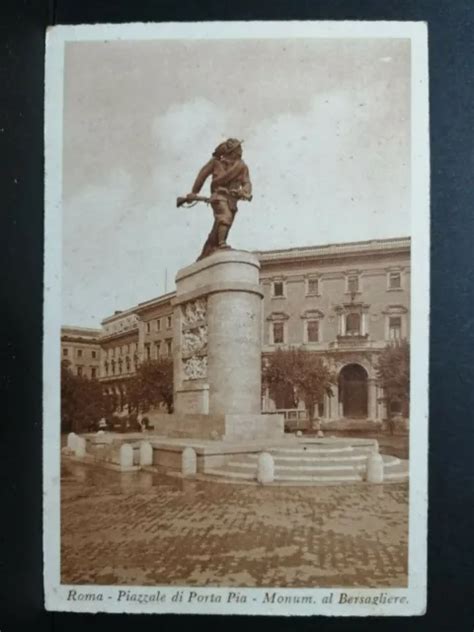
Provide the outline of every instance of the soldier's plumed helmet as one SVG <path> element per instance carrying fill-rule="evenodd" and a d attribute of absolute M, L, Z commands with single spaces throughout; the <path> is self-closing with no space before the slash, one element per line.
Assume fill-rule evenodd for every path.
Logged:
<path fill-rule="evenodd" d="M 237 139 L 230 138 L 225 141 L 219 144 L 215 149 L 213 153 L 214 157 L 218 158 L 229 154 L 240 147 L 243 142 Z"/>

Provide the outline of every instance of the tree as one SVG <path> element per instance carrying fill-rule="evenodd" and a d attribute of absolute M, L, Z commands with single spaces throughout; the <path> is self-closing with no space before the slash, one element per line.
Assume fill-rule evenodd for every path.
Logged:
<path fill-rule="evenodd" d="M 88 430 L 96 424 L 105 413 L 105 403 L 101 385 L 97 380 L 81 376 L 76 375 L 72 372 L 68 361 L 61 362 L 61 428 L 63 432 L 81 432 Z"/>
<path fill-rule="evenodd" d="M 325 394 L 332 396 L 331 386 L 337 383 L 336 375 L 327 365 L 320 356 L 308 350 L 299 348 L 285 350 L 279 349 L 271 355 L 266 356 L 263 366 L 263 381 L 270 389 L 271 393 L 284 386 L 289 386 L 294 390 L 297 397 L 304 400 L 310 422 L 314 419 L 316 406 L 323 398 Z"/>
<path fill-rule="evenodd" d="M 148 360 L 142 363 L 138 368 L 136 374 L 130 381 L 128 387 L 129 399 L 136 407 L 146 411 L 151 407 L 157 406 L 161 403 L 165 404 L 169 412 L 173 412 L 173 361 L 169 358 L 161 358 L 157 360 Z"/>
<path fill-rule="evenodd" d="M 379 356 L 376 368 L 378 380 L 384 391 L 384 395 L 383 399 L 386 404 L 388 420 L 392 433 L 393 431 L 393 412 L 399 409 L 403 416 L 408 417 L 409 413 L 410 368 L 410 346 L 408 341 L 402 340 L 388 344 Z"/>

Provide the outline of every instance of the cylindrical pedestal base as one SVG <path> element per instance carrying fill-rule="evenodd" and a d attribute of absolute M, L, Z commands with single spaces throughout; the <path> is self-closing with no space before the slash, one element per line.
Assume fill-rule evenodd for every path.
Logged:
<path fill-rule="evenodd" d="M 261 324 L 260 320 L 261 298 L 258 294 L 241 291 L 224 291 L 210 295 L 208 301 L 208 367 L 209 395 L 209 414 L 257 414 L 261 412 Z"/>
<path fill-rule="evenodd" d="M 175 411 L 180 414 L 241 415 L 259 415 L 261 410 L 261 304 L 263 295 L 259 285 L 259 260 L 253 253 L 238 251 L 224 251 L 212 255 L 180 271 L 176 278 L 175 318 L 174 373 Z"/>

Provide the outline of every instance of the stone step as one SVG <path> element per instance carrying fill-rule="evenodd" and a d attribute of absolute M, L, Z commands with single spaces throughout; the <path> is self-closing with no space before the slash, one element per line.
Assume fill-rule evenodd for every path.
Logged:
<path fill-rule="evenodd" d="M 341 464 L 336 462 L 322 464 L 317 462 L 304 464 L 286 465 L 282 465 L 275 462 L 275 475 L 284 475 L 294 473 L 301 473 L 332 472 L 338 471 L 339 472 L 366 471 L 366 461 L 359 463 L 349 464 L 345 463 Z M 235 461 L 229 461 L 224 468 L 234 471 L 247 471 L 256 472 L 256 463 L 254 463 L 237 460 Z M 384 469 L 396 467 L 401 462 L 393 456 L 390 460 L 384 461 Z"/>
<path fill-rule="evenodd" d="M 302 483 L 316 483 L 333 484 L 347 482 L 360 482 L 365 480 L 366 466 L 358 463 L 353 466 L 336 464 L 329 465 L 317 463 L 310 465 L 298 465 L 291 467 L 275 467 L 275 482 L 295 484 Z M 229 463 L 219 468 L 213 468 L 206 471 L 207 475 L 234 480 L 256 481 L 256 462 L 243 461 L 237 460 Z M 383 455 L 384 463 L 384 480 L 388 482 L 404 481 L 408 479 L 408 462 L 389 455 Z"/>
<path fill-rule="evenodd" d="M 325 466 L 329 467 L 334 466 L 344 466 L 353 467 L 358 466 L 365 467 L 367 462 L 367 455 L 358 455 L 351 457 L 341 457 L 337 456 L 327 457 L 306 456 L 302 457 L 283 457 L 272 455 L 274 458 L 275 467 L 284 467 L 288 468 L 320 465 L 321 467 Z M 243 454 L 233 456 L 229 459 L 228 464 L 233 464 L 237 463 L 252 467 L 257 467 L 258 459 L 258 455 L 252 454 L 247 455 Z M 382 455 L 385 465 L 399 463 L 399 458 L 389 455 Z"/>
<path fill-rule="evenodd" d="M 296 484 L 300 482 L 317 482 L 326 483 L 349 482 L 357 482 L 363 480 L 361 476 L 354 474 L 343 474 L 345 475 L 310 476 L 294 475 L 290 477 L 283 477 L 275 476 L 275 482 L 293 482 Z M 205 475 L 209 475 L 230 480 L 239 480 L 256 481 L 256 475 L 252 473 L 236 472 L 225 469 L 218 469 L 216 468 L 207 470 Z"/>
<path fill-rule="evenodd" d="M 345 472 L 341 473 L 337 471 L 325 474 L 321 473 L 316 474 L 297 474 L 281 475 L 275 474 L 274 480 L 284 482 L 284 481 L 293 482 L 344 482 L 353 481 L 355 482 L 364 480 L 364 476 L 356 472 L 348 473 L 350 472 Z"/>
<path fill-rule="evenodd" d="M 332 483 L 347 482 L 364 482 L 365 476 L 361 473 L 354 472 L 352 473 L 341 473 L 333 472 L 326 474 L 302 475 L 295 474 L 284 476 L 275 475 L 275 482 L 291 482 L 296 484 L 306 482 Z M 256 481 L 256 474 L 241 472 L 235 472 L 224 469 L 216 469 L 206 470 L 206 475 L 214 476 L 229 480 L 237 480 Z M 401 482 L 407 480 L 407 472 L 393 472 L 395 473 L 385 474 L 384 480 L 388 482 Z"/>
<path fill-rule="evenodd" d="M 339 455 L 323 456 L 316 455 L 310 456 L 282 456 L 271 453 L 274 459 L 275 465 L 289 466 L 301 464 L 320 463 L 322 464 L 327 463 L 355 463 L 366 463 L 368 455 L 337 456 Z M 238 460 L 241 462 L 246 462 L 256 464 L 258 460 L 258 454 L 250 454 L 248 455 L 239 455 Z"/>
<path fill-rule="evenodd" d="M 275 457 L 289 457 L 298 458 L 307 456 L 309 457 L 338 456 L 366 456 L 372 452 L 373 448 L 369 447 L 365 448 L 361 447 L 355 448 L 350 447 L 344 448 L 338 448 L 330 449 L 326 448 L 322 449 L 307 448 L 309 449 L 301 448 L 272 448 L 268 451 Z"/>
<path fill-rule="evenodd" d="M 205 475 L 217 476 L 217 477 L 234 479 L 251 480 L 256 480 L 256 474 L 251 472 L 247 472 L 233 471 L 222 468 L 210 468 L 205 471 Z"/>

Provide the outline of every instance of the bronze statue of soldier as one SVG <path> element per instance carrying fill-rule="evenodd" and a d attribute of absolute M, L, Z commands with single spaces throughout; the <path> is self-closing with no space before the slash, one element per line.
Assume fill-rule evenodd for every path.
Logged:
<path fill-rule="evenodd" d="M 247 166 L 242 159 L 242 141 L 230 138 L 216 147 L 211 158 L 202 168 L 199 172 L 190 193 L 184 197 L 178 198 L 177 206 L 187 205 L 202 201 L 210 203 L 214 214 L 214 222 L 198 260 L 208 256 L 218 250 L 231 248 L 227 243 L 227 238 L 236 213 L 238 200 L 245 200 L 250 201 L 252 197 L 252 187 Z M 210 188 L 211 192 L 210 198 L 199 196 L 202 187 L 209 176 L 212 176 Z"/>

